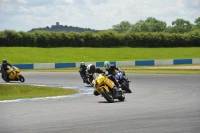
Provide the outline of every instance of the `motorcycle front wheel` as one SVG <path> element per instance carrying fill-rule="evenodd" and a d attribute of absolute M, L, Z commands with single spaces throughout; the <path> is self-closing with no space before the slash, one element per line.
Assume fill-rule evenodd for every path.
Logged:
<path fill-rule="evenodd" d="M 123 90 L 124 90 L 129 93 L 133 93 L 132 92 L 129 87 L 129 86 L 124 83 L 125 82 L 124 80 L 121 84 Z"/>
<path fill-rule="evenodd" d="M 19 80 L 22 82 L 26 81 L 25 80 L 25 78 L 21 75 L 19 75 L 20 80 L 19 78 Z"/>
<path fill-rule="evenodd" d="M 113 99 L 112 93 L 109 92 L 108 94 L 104 89 L 105 88 L 100 88 L 100 92 L 105 99 L 110 103 L 113 103 L 114 101 L 114 97 Z"/>

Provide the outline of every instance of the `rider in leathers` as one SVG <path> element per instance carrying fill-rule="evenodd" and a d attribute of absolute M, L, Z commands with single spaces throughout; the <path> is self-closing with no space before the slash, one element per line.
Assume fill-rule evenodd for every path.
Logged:
<path fill-rule="evenodd" d="M 79 71 L 80 75 L 83 80 L 84 84 L 86 82 L 86 78 L 85 75 L 86 77 L 87 65 L 86 67 L 85 62 L 81 62 L 80 64 Z"/>
<path fill-rule="evenodd" d="M 115 78 L 116 74 L 117 74 L 115 70 L 116 70 L 120 72 L 121 72 L 121 69 L 120 68 L 115 66 L 115 65 L 112 64 L 111 65 L 109 61 L 105 61 L 104 64 L 105 69 L 108 75 L 112 75 L 112 80 L 118 88 L 119 86 L 119 85 Z"/>
<path fill-rule="evenodd" d="M 110 64 L 110 62 L 109 61 L 105 61 L 104 63 L 105 69 L 106 70 L 108 74 L 113 76 L 113 80 L 115 84 L 119 87 L 118 81 L 117 83 L 115 76 L 117 75 L 117 72 L 115 70 L 119 71 L 119 72 L 123 73 L 123 77 L 127 77 L 125 76 L 125 72 L 120 69 L 121 68 L 114 66 L 116 65 Z M 129 79 L 125 78 L 128 82 L 131 82 Z"/>
<path fill-rule="evenodd" d="M 9 70 L 8 66 L 13 67 L 10 63 L 9 64 L 5 58 L 2 62 L 1 69 L 2 75 L 3 75 L 5 80 L 8 80 L 9 78 L 9 73 L 7 73 L 8 68 Z"/>

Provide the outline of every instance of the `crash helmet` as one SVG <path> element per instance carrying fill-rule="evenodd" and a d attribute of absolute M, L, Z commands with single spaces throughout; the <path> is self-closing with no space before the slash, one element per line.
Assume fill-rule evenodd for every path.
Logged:
<path fill-rule="evenodd" d="M 104 63 L 104 67 L 107 69 L 109 69 L 111 65 L 109 61 L 105 61 Z"/>
<path fill-rule="evenodd" d="M 85 62 L 81 62 L 80 65 L 80 67 L 85 67 Z"/>
<path fill-rule="evenodd" d="M 95 69 L 96 69 L 94 64 L 89 64 L 87 67 L 87 71 L 91 74 L 92 72 L 92 75 L 95 71 Z"/>
<path fill-rule="evenodd" d="M 2 64 L 7 64 L 7 60 L 5 59 L 3 59 Z"/>

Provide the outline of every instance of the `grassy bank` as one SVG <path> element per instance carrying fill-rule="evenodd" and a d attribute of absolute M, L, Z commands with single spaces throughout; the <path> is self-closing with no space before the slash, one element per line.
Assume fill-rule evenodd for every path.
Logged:
<path fill-rule="evenodd" d="M 27 98 L 44 97 L 55 96 L 66 95 L 75 94 L 78 92 L 75 90 L 69 89 L 55 88 L 51 87 L 37 86 L 23 85 L 13 84 L 15 85 L 7 84 L 0 84 L 0 100 L 9 100 L 14 99 Z"/>
<path fill-rule="evenodd" d="M 192 58 L 200 58 L 200 47 L 182 48 L 132 48 L 128 47 L 120 48 L 75 48 L 68 47 L 58 48 L 47 48 L 25 47 L 0 47 L 0 56 L 2 59 L 6 59 L 11 63 L 48 63 L 69 62 L 92 62 L 109 60 L 110 61 L 118 61 L 139 60 L 164 59 L 171 59 Z"/>

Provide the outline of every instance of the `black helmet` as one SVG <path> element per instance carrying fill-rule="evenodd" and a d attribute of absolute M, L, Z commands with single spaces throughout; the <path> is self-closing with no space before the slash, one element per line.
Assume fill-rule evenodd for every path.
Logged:
<path fill-rule="evenodd" d="M 95 65 L 91 64 L 90 63 L 87 67 L 88 72 L 90 73 L 94 73 L 95 71 Z"/>
<path fill-rule="evenodd" d="M 2 64 L 7 64 L 7 60 L 5 59 L 3 59 Z"/>

